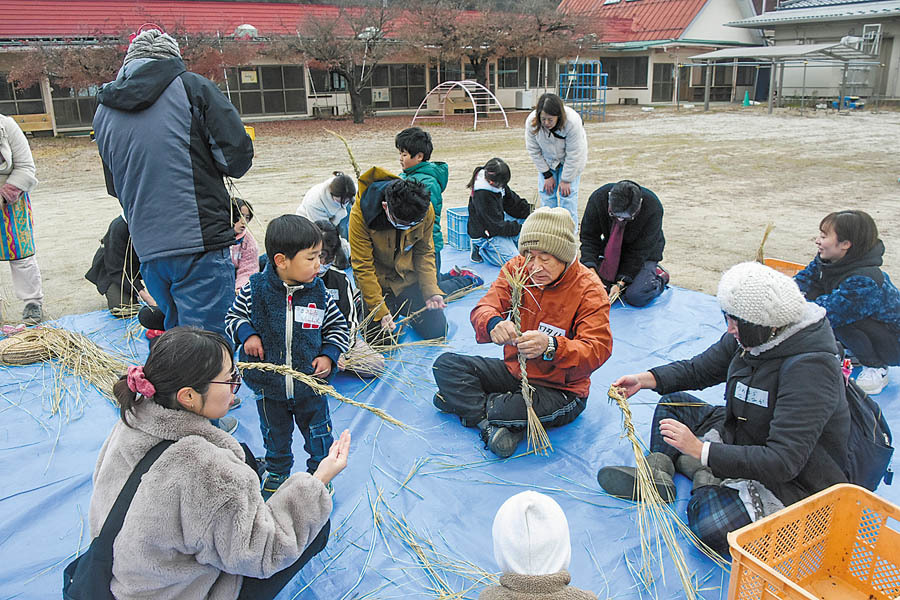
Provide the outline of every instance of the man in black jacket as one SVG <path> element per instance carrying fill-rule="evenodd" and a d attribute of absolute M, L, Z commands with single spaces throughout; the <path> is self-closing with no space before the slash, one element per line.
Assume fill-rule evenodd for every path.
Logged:
<path fill-rule="evenodd" d="M 665 241 L 662 229 L 663 208 L 657 196 L 651 191 L 631 181 L 624 180 L 614 184 L 609 183 L 596 190 L 589 198 L 581 225 L 581 263 L 595 269 L 611 295 L 618 290 L 625 302 L 633 306 L 644 306 L 662 293 L 669 281 L 669 274 L 657 264 L 662 258 Z"/>
<path fill-rule="evenodd" d="M 729 328 L 722 338 L 698 356 L 620 378 L 614 383 L 629 397 L 645 388 L 663 394 L 652 420 L 648 461 L 657 490 L 665 501 L 675 499 L 674 474 L 677 470 L 693 480 L 692 496 L 687 508 L 688 524 L 697 536 L 723 555 L 727 550 L 727 533 L 837 483 L 846 482 L 849 465 L 848 442 L 851 422 L 836 344 L 823 308 L 806 301 L 795 283 L 788 277 L 756 262 L 738 264 L 722 275 L 717 296 Z M 632 467 L 606 466 L 598 472 L 598 482 L 610 495 L 636 499 L 636 473 Z M 725 406 L 711 406 L 681 391 L 706 388 L 725 382 Z"/>

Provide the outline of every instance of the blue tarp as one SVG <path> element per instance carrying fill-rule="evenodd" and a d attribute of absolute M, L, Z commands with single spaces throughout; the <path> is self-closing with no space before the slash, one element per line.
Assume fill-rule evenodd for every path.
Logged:
<path fill-rule="evenodd" d="M 718 338 L 725 328 L 715 297 L 672 287 L 649 306 L 638 310 L 617 304 L 610 313 L 615 344 L 612 358 L 595 373 L 587 409 L 572 425 L 548 431 L 554 450 L 548 457 L 528 455 L 499 462 L 483 448 L 475 430 L 462 428 L 456 417 L 437 412 L 430 401 L 435 390 L 430 367 L 436 355 L 446 350 L 500 357 L 500 348 L 492 345 L 477 346 L 467 317 L 480 292 L 448 305 L 449 348 L 410 348 L 389 362 L 393 375 L 369 384 L 344 373 L 334 380 L 342 394 L 375 404 L 417 430 L 409 433 L 385 424 L 369 413 L 331 400 L 335 430 L 349 428 L 354 435 L 349 468 L 337 478 L 331 540 L 326 550 L 310 562 L 278 598 L 282 599 L 435 598 L 439 589 L 466 591 L 464 597 L 476 598 L 482 585 L 474 567 L 491 573 L 497 570 L 492 554 L 491 525 L 498 506 L 511 495 L 530 488 L 552 495 L 566 511 L 571 531 L 573 585 L 596 592 L 600 598 L 683 598 L 677 574 L 666 560 L 664 581 L 656 565 L 654 594 L 642 590 L 633 571 L 641 566 L 636 512 L 631 504 L 602 495 L 595 480 L 599 465 L 633 463 L 632 451 L 622 435 L 620 410 L 607 402 L 606 389 L 618 376 L 698 353 Z M 47 364 L 0 369 L 0 549 L 0 598 L 59 598 L 63 567 L 79 549 L 89 545 L 87 520 L 93 468 L 100 448 L 119 413 L 97 390 L 68 377 L 60 415 L 50 416 L 53 371 Z M 147 341 L 128 337 L 125 323 L 97 312 L 61 318 L 55 325 L 84 333 L 106 348 L 134 354 L 142 365 Z M 726 598 L 728 576 L 681 539 L 691 569 L 705 598 Z M 247 401 L 231 413 L 241 420 L 235 436 L 263 455 L 255 403 Z M 635 423 L 646 441 L 656 393 L 643 391 L 631 400 Z M 900 431 L 900 385 L 893 383 L 878 398 L 895 431 Z M 675 509 L 683 519 L 690 483 L 678 475 L 679 496 Z M 468 264 L 468 256 L 445 248 L 444 265 Z M 722 385 L 697 394 L 711 403 L 722 403 Z M 879 494 L 900 504 L 900 484 L 879 488 Z M 294 453 L 303 465 L 302 437 L 295 435 Z M 498 270 L 481 266 L 476 269 L 490 282 Z M 434 573 L 423 568 L 423 558 L 434 565 Z M 414 539 L 422 554 L 412 551 Z M 247 389 L 238 394 L 248 401 Z"/>

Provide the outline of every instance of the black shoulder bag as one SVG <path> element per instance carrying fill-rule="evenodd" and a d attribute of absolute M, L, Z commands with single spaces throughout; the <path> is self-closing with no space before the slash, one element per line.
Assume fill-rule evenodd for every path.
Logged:
<path fill-rule="evenodd" d="M 113 543 L 123 524 L 125 516 L 140 483 L 142 477 L 165 450 L 175 442 L 168 440 L 159 443 L 148 451 L 136 466 L 122 489 L 105 521 L 99 534 L 91 543 L 87 551 L 71 562 L 64 571 L 63 592 L 63 600 L 115 600 L 109 588 L 112 577 Z"/>

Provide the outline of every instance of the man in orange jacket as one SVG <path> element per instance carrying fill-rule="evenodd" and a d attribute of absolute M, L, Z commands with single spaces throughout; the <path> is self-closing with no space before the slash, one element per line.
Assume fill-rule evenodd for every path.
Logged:
<path fill-rule="evenodd" d="M 458 415 L 464 426 L 478 427 L 486 447 L 502 459 L 511 456 L 524 435 L 527 416 L 521 389 L 520 353 L 525 359 L 528 381 L 534 387 L 533 406 L 545 428 L 561 426 L 571 422 L 584 410 L 590 387 L 590 375 L 609 358 L 612 350 L 608 297 L 595 272 L 575 260 L 577 244 L 571 217 L 564 208 L 540 208 L 527 218 L 521 229 L 518 242 L 520 254 L 504 265 L 498 278 L 472 311 L 470 317 L 478 343 L 493 343 L 504 347 L 504 359 L 444 353 L 433 364 L 434 377 L 439 389 L 433 400 L 438 409 Z M 515 273 L 523 268 L 528 277 L 520 309 L 522 335 L 517 335 L 514 324 L 508 319 L 511 306 L 511 287 L 506 273 Z"/>

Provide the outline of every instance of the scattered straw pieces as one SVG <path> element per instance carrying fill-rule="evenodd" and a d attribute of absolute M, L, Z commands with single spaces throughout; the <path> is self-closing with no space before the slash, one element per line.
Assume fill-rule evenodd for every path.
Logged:
<path fill-rule="evenodd" d="M 369 404 L 350 399 L 340 394 L 334 387 L 315 377 L 295 370 L 287 366 L 261 362 L 237 362 L 236 366 L 240 369 L 256 369 L 290 376 L 306 385 L 318 395 L 327 395 L 347 404 L 369 411 L 381 419 L 404 430 L 412 430 L 413 428 L 393 417 L 383 410 Z"/>

